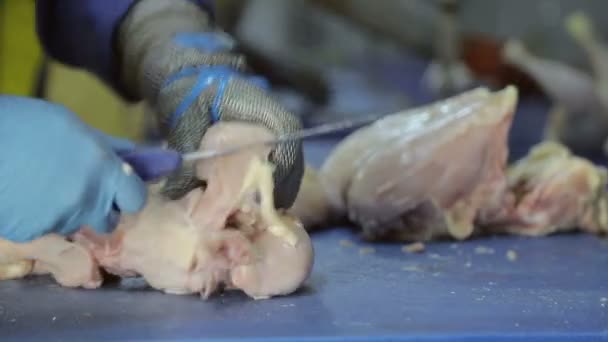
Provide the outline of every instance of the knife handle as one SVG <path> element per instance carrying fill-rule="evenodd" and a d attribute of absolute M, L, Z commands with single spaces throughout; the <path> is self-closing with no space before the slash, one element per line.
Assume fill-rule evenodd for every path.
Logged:
<path fill-rule="evenodd" d="M 152 148 L 137 148 L 133 150 L 119 151 L 117 153 L 119 157 L 133 168 L 136 174 L 138 174 L 143 181 L 147 182 L 159 179 L 169 175 L 182 166 L 182 155 L 176 151 L 160 148 L 150 147 Z"/>

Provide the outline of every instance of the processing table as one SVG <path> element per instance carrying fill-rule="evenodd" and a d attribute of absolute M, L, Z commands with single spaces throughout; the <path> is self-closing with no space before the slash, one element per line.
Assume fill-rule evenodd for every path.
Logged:
<path fill-rule="evenodd" d="M 240 293 L 232 292 L 217 295 L 206 301 L 193 296 L 166 295 L 148 288 L 139 280 L 129 280 L 97 290 L 64 289 L 44 276 L 27 280 L 0 282 L 0 341 L 27 340 L 128 341 L 228 341 L 238 339 L 249 341 L 415 341 L 427 339 L 434 341 L 502 341 L 514 339 L 580 341 L 608 340 L 608 241 L 591 235 L 567 234 L 543 238 L 497 237 L 461 242 L 442 242 L 427 244 L 424 254 L 403 253 L 400 244 L 366 244 L 350 229 L 338 227 L 312 234 L 316 256 L 312 276 L 303 289 L 291 296 L 255 302 Z M 319 165 L 334 141 L 317 141 L 306 146 L 307 159 L 314 165 Z"/>

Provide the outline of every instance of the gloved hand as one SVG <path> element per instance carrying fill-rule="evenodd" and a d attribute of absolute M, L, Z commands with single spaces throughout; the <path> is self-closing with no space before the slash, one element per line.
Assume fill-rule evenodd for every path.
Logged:
<path fill-rule="evenodd" d="M 128 141 L 109 137 L 84 124 L 77 116 L 62 106 L 40 100 L 11 96 L 0 96 L 0 204 L 0 237 L 18 242 L 25 242 L 51 232 L 66 235 L 73 233 L 85 224 L 101 233 L 110 231 L 113 207 L 121 211 L 132 212 L 140 210 L 145 203 L 146 191 L 144 183 L 114 153 L 114 149 L 129 149 L 135 147 Z"/>
<path fill-rule="evenodd" d="M 196 151 L 208 127 L 219 120 L 226 121 L 242 121 L 261 124 L 278 134 L 292 132 L 300 129 L 300 123 L 297 117 L 287 111 L 267 94 L 263 80 L 243 76 L 246 68 L 243 58 L 233 52 L 234 44 L 228 36 L 214 29 L 208 14 L 188 0 L 141 0 L 131 10 L 121 25 L 118 43 L 122 66 L 122 78 L 134 98 L 144 98 L 155 107 L 164 126 L 170 148 L 183 152 Z M 275 165 L 275 204 L 280 208 L 287 208 L 292 205 L 298 192 L 303 174 L 303 156 L 301 142 L 278 145 L 271 155 L 271 160 Z M 172 198 L 178 198 L 199 185 L 192 168 L 182 168 L 168 180 L 163 192 Z"/>

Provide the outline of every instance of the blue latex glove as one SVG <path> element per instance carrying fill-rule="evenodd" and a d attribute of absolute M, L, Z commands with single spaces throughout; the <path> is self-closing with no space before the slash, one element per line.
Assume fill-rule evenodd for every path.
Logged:
<path fill-rule="evenodd" d="M 98 232 L 109 232 L 112 228 L 113 207 L 125 212 L 138 212 L 146 202 L 146 187 L 140 178 L 116 155 L 115 150 L 127 150 L 135 147 L 131 142 L 107 136 L 86 125 L 73 113 L 61 106 L 39 100 L 12 96 L 0 96 L 0 194 L 0 237 L 19 242 L 28 241 L 52 232 L 68 236 L 86 224 Z"/>

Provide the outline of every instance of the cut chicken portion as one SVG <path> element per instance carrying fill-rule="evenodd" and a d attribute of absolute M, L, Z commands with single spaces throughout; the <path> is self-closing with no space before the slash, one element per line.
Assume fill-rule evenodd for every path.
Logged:
<path fill-rule="evenodd" d="M 50 273 L 59 284 L 68 287 L 76 287 L 95 288 L 101 285 L 102 280 L 97 263 L 87 249 L 65 240 L 61 235 L 49 234 L 28 243 L 16 243 L 0 239 L 0 280 L 22 278 L 32 273 L 43 274 Z"/>
<path fill-rule="evenodd" d="M 331 213 L 329 203 L 324 189 L 321 183 L 319 172 L 308 165 L 306 165 L 300 189 L 293 205 L 289 210 L 289 213 L 298 218 L 307 230 L 315 228 L 328 223 Z"/>
<path fill-rule="evenodd" d="M 7 280 L 23 278 L 33 272 L 34 262 L 31 260 L 20 259 L 22 260 L 18 260 L 10 262 L 0 263 L 0 280 Z"/>
<path fill-rule="evenodd" d="M 580 229 L 593 233 L 608 232 L 608 204 L 606 195 L 607 173 L 605 168 L 596 166 L 588 161 L 572 155 L 566 147 L 552 142 L 545 142 L 533 148 L 528 156 L 514 164 L 508 171 L 508 178 L 510 194 L 504 197 L 504 201 L 494 208 L 489 207 L 478 223 L 490 232 L 503 232 L 535 236 L 544 235 L 556 232 Z"/>
<path fill-rule="evenodd" d="M 200 293 L 206 298 L 222 285 L 243 290 L 254 298 L 264 298 L 293 292 L 305 281 L 311 271 L 313 254 L 311 241 L 299 222 L 274 210 L 272 167 L 267 160 L 270 148 L 258 147 L 236 154 L 197 164 L 196 170 L 198 178 L 207 181 L 206 191 L 194 190 L 180 201 L 170 201 L 156 196 L 151 198 L 145 209 L 137 215 L 124 216 L 117 230 L 109 237 L 96 236 L 90 231 L 79 234 L 78 241 L 90 248 L 103 267 L 121 276 L 142 275 L 151 286 L 169 293 L 180 294 Z M 201 144 L 200 150 L 230 147 L 271 137 L 266 129 L 246 124 L 217 124 L 208 130 Z"/>
<path fill-rule="evenodd" d="M 15 278 L 31 272 L 51 272 L 62 285 L 97 287 L 101 284 L 97 263 L 109 272 L 124 277 L 143 276 L 150 286 L 168 293 L 179 294 L 199 293 L 206 298 L 222 285 L 243 291 L 254 298 L 264 298 L 291 293 L 301 286 L 311 272 L 313 261 L 313 250 L 311 241 L 300 222 L 292 216 L 278 212 L 274 209 L 272 166 L 268 161 L 269 147 L 255 147 L 239 153 L 196 164 L 197 176 L 208 184 L 206 190 L 195 189 L 176 202 L 163 197 L 151 187 L 147 204 L 139 214 L 123 214 L 115 231 L 109 235 L 100 235 L 85 227 L 73 236 L 75 244 L 55 235 L 46 236 L 29 244 L 17 244 L 1 241 L 0 268 L 0 276 Z M 201 150 L 224 148 L 273 137 L 267 129 L 249 124 L 233 123 L 221 123 L 210 128 L 201 142 Z"/>
<path fill-rule="evenodd" d="M 506 188 L 507 137 L 511 124 L 517 100 L 517 93 L 515 87 L 508 87 L 500 92 L 492 93 L 484 89 L 478 89 L 420 108 L 397 113 L 353 133 L 337 146 L 321 169 L 321 181 L 334 211 L 347 214 L 349 219 L 361 227 L 366 237 L 372 239 L 413 240 L 426 240 L 443 237 L 466 238 L 474 233 L 473 223 L 480 208 L 487 203 L 499 201 Z"/>
<path fill-rule="evenodd" d="M 566 64 L 533 55 L 519 40 L 510 40 L 504 47 L 503 54 L 505 61 L 517 67 L 535 79 L 554 103 L 554 107 L 550 114 L 545 136 L 549 139 L 560 141 L 578 153 L 601 152 L 608 132 L 608 102 L 606 95 L 606 86 L 601 83 L 597 83 L 595 78 Z M 571 28 L 570 30 L 585 31 L 585 28 Z M 577 26 L 571 22 L 569 26 Z M 578 26 L 584 26 L 579 22 Z"/>
<path fill-rule="evenodd" d="M 608 49 L 599 37 L 595 27 L 590 18 L 583 12 L 575 12 L 565 17 L 564 24 L 566 30 L 582 49 L 586 55 L 593 73 L 597 84 L 602 86 L 606 86 L 608 82 Z"/>
<path fill-rule="evenodd" d="M 592 109 L 596 109 L 598 105 L 594 81 L 591 76 L 575 68 L 563 63 L 539 57 L 533 54 L 525 47 L 521 41 L 513 39 L 507 42 L 504 46 L 502 54 L 506 62 L 519 68 L 535 79 L 540 85 L 548 96 L 554 101 L 566 107 L 568 111 L 577 113 L 580 112 L 586 112 Z"/>

